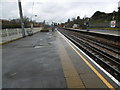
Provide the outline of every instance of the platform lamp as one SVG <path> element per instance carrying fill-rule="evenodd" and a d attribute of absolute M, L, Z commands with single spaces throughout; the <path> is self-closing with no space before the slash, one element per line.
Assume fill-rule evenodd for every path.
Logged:
<path fill-rule="evenodd" d="M 89 31 L 89 20 L 91 19 L 87 18 L 86 22 L 87 21 L 86 23 L 87 31 Z"/>
<path fill-rule="evenodd" d="M 31 21 L 31 32 L 33 32 L 33 23 Z M 37 17 L 37 15 L 33 15 L 36 17 Z M 33 20 L 32 19 L 32 21 L 33 21 Z"/>

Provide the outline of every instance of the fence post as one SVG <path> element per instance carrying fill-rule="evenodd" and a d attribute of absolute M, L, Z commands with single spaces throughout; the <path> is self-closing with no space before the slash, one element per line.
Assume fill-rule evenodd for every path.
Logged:
<path fill-rule="evenodd" d="M 7 36 L 6 37 L 5 41 L 8 41 L 12 39 L 8 36 L 10 36 L 9 33 L 8 29 L 5 29 L 6 31 Z"/>
<path fill-rule="evenodd" d="M 6 30 L 7 38 L 9 36 L 8 29 L 4 29 Z"/>
<path fill-rule="evenodd" d="M 17 27 L 17 33 L 19 37 L 19 31 Z"/>

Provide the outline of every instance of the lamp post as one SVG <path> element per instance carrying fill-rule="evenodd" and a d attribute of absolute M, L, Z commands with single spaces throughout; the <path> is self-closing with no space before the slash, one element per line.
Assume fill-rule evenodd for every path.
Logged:
<path fill-rule="evenodd" d="M 22 9 L 21 0 L 18 0 L 19 11 L 21 23 L 22 31 L 22 37 L 25 37 L 25 33 L 23 20 L 23 16 Z"/>
<path fill-rule="evenodd" d="M 88 32 L 89 30 L 89 19 L 85 14 L 84 19 L 84 24 Z"/>
<path fill-rule="evenodd" d="M 32 21 L 31 24 L 31 34 L 33 34 L 33 23 Z M 37 17 L 37 15 L 33 15 L 36 17 Z M 32 18 L 31 16 L 31 20 L 33 21 Z"/>
<path fill-rule="evenodd" d="M 118 8 L 120 11 L 120 0 L 118 3 Z"/>
<path fill-rule="evenodd" d="M 87 18 L 86 27 L 87 27 L 87 31 L 89 31 L 89 18 Z"/>
<path fill-rule="evenodd" d="M 54 22 L 52 22 L 52 31 L 54 31 Z"/>
<path fill-rule="evenodd" d="M 118 3 L 118 26 L 120 29 L 120 0 Z"/>

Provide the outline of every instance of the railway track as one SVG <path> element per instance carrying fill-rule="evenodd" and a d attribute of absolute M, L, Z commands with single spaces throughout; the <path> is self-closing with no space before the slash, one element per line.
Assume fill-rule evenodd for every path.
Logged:
<path fill-rule="evenodd" d="M 117 45 L 111 46 L 113 45 L 108 45 L 108 43 L 103 40 L 103 43 L 102 40 L 96 40 L 100 38 L 99 37 L 97 38 L 96 36 L 96 38 L 92 36 L 88 35 L 82 34 L 79 32 L 72 31 L 66 30 L 59 30 L 59 31 L 74 43 L 87 54 L 100 65 L 105 69 L 119 81 L 120 81 L 120 77 L 119 79 L 120 73 L 120 61 L 119 56 L 120 54 L 119 49 L 120 47 Z"/>

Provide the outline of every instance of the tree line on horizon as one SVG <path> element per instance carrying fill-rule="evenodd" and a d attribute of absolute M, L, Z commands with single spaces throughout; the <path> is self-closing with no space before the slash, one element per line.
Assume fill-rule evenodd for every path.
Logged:
<path fill-rule="evenodd" d="M 117 23 L 116 28 L 120 28 L 120 11 L 116 12 L 116 11 L 111 12 L 113 13 L 108 13 L 97 11 L 90 17 L 83 17 L 81 20 L 80 16 L 77 16 L 76 20 L 75 18 L 72 18 L 72 20 L 68 19 L 65 23 L 62 23 L 59 25 L 64 26 L 67 28 L 72 28 L 74 24 L 77 24 L 78 25 L 78 29 L 79 28 L 85 29 L 86 27 L 85 23 L 87 22 L 89 25 L 89 27 L 94 28 L 109 28 L 110 26 L 110 21 L 115 20 L 116 20 Z"/>
<path fill-rule="evenodd" d="M 120 9 L 118 12 L 114 11 L 112 13 L 108 13 L 97 11 L 90 17 L 85 17 L 81 19 L 80 16 L 76 16 L 78 17 L 76 18 L 69 19 L 64 23 L 59 24 L 55 23 L 55 26 L 65 26 L 67 28 L 72 28 L 74 24 L 77 24 L 78 25 L 78 29 L 79 28 L 85 29 L 86 27 L 85 23 L 88 22 L 89 26 L 89 27 L 94 28 L 106 28 L 110 27 L 110 21 L 115 20 L 116 20 L 117 24 L 116 28 L 120 28 Z M 21 28 L 21 23 L 19 18 L 15 19 L 9 20 L 2 20 L 1 18 L 0 22 L 2 23 L 2 29 L 11 28 Z M 45 23 L 40 22 L 42 23 L 39 23 L 35 21 L 29 20 L 31 19 L 25 16 L 23 19 L 24 24 L 25 28 L 30 28 L 31 23 L 32 23 L 34 27 L 39 27 L 43 25 Z"/>
<path fill-rule="evenodd" d="M 11 28 L 21 28 L 21 21 L 18 17 L 17 19 L 5 20 L 1 19 L 0 21 L 2 24 L 2 29 Z M 39 27 L 43 24 L 41 23 L 39 23 L 34 20 L 33 21 L 29 19 L 29 18 L 25 16 L 24 18 L 23 16 L 24 27 L 26 28 L 30 28 L 31 27 L 31 23 L 32 23 L 34 27 Z"/>

